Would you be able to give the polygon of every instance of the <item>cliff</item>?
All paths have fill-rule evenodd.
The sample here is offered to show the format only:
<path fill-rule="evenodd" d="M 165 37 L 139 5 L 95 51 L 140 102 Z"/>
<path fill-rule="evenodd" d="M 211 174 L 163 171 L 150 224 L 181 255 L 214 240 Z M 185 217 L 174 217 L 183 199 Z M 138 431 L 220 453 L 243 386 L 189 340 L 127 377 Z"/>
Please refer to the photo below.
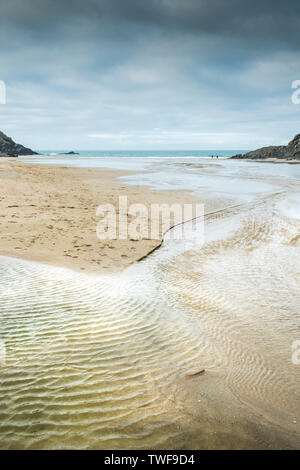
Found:
<path fill-rule="evenodd" d="M 14 142 L 11 138 L 7 136 L 2 132 L 0 130 L 0 156 L 14 156 L 25 155 L 29 155 L 38 154 L 32 150 Z"/>
<path fill-rule="evenodd" d="M 300 134 L 297 134 L 291 142 L 286 146 L 271 146 L 265 147 L 243 154 L 238 154 L 230 158 L 237 159 L 245 159 L 264 160 L 270 158 L 276 159 L 295 160 L 300 160 Z"/>

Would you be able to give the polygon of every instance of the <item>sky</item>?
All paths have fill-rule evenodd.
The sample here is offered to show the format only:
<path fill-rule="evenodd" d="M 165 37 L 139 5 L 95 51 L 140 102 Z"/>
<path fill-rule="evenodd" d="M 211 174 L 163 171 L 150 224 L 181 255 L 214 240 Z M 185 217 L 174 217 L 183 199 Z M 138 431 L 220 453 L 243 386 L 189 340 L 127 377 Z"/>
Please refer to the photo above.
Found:
<path fill-rule="evenodd" d="M 1 0 L 0 31 L 0 79 L 6 84 L 6 104 L 0 104 L 0 129 L 18 142 L 35 149 L 101 150 L 116 149 L 132 150 L 235 149 L 252 149 L 267 145 L 285 144 L 300 132 L 300 105 L 292 104 L 292 82 L 300 79 L 300 2 L 276 0 L 126 0 Z"/>

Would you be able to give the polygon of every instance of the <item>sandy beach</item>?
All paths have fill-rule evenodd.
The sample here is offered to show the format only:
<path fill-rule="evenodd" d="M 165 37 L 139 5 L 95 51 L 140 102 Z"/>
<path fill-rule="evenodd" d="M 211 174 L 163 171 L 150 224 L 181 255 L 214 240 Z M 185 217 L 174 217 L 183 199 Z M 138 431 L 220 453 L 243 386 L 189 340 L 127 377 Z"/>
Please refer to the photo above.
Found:
<path fill-rule="evenodd" d="M 78 167 L 89 162 L 78 156 L 70 167 L 67 159 L 44 157 L 41 165 L 28 160 L 0 161 L 1 194 L 0 199 L 1 250 L 0 277 L 0 346 L 3 352 L 0 384 L 1 448 L 18 449 L 107 448 L 202 449 L 296 449 L 299 441 L 299 367 L 292 360 L 292 346 L 299 337 L 299 225 L 298 168 L 247 162 L 184 159 L 137 160 L 107 160 L 96 157 L 90 161 L 91 168 Z M 165 240 L 160 249 L 140 263 L 136 262 L 160 244 L 160 240 L 99 240 L 95 234 L 99 218 L 95 211 L 100 204 L 112 204 L 118 208 L 118 196 L 127 196 L 129 204 L 205 202 L 205 240 L 201 242 L 200 225 L 189 240 Z"/>
<path fill-rule="evenodd" d="M 140 467 L 144 464 L 188 465 L 201 463 L 200 450 L 300 450 L 300 80 L 298 51 L 300 8 L 269 1 L 237 2 L 204 1 L 72 0 L 2 2 L 0 20 L 1 48 L 0 115 L 0 450 L 101 450 L 102 464 Z"/>
<path fill-rule="evenodd" d="M 0 179 L 1 185 L 0 210 L 1 243 L 0 254 L 70 268 L 74 270 L 95 273 L 119 271 L 143 257 L 160 243 L 160 239 L 154 239 L 98 240 L 95 230 L 100 219 L 96 214 L 97 207 L 101 204 L 113 204 L 117 209 L 119 196 L 128 196 L 128 205 L 142 203 L 149 207 L 152 203 L 182 204 L 195 201 L 195 197 L 184 191 L 155 191 L 143 186 L 125 186 L 116 178 L 131 172 L 105 169 L 83 169 L 49 165 L 30 165 L 15 161 L 0 160 Z M 128 223 L 132 216 L 128 215 Z"/>

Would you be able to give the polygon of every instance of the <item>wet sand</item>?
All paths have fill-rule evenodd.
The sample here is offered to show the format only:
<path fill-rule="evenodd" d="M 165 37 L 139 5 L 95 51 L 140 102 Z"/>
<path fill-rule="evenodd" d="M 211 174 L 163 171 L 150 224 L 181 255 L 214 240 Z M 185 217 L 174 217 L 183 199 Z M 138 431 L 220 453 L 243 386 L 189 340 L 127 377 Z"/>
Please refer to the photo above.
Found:
<path fill-rule="evenodd" d="M 294 273 L 299 271 L 299 244 L 294 238 L 298 223 L 282 220 L 276 206 L 280 200 L 271 198 L 261 205 L 253 203 L 246 213 L 241 207 L 215 214 L 207 220 L 206 243 L 202 248 L 193 243 L 189 250 L 174 246 L 172 239 L 143 262 L 133 265 L 123 272 L 99 276 L 92 276 L 66 269 L 5 258 L 0 258 L 0 333 L 7 349 L 5 361 L 1 366 L 0 401 L 1 422 L 0 426 L 1 448 L 18 449 L 146 449 L 296 449 L 299 444 L 299 397 L 300 369 L 291 362 L 291 346 L 299 330 L 299 289 Z M 279 225 L 281 239 L 276 238 Z"/>
<path fill-rule="evenodd" d="M 195 239 L 188 249 L 184 241 L 165 240 L 162 247 L 144 260 L 121 271 L 99 276 L 88 275 L 93 265 L 86 262 L 84 272 L 75 272 L 72 258 L 68 269 L 4 257 L 0 258 L 0 336 L 6 355 L 1 357 L 0 410 L 0 447 L 12 449 L 150 449 L 297 449 L 300 441 L 300 368 L 292 360 L 292 343 L 300 338 L 299 295 L 300 250 L 297 181 L 283 179 L 266 194 L 256 195 L 246 202 L 224 211 L 233 202 L 220 197 L 206 205 L 206 211 L 221 209 L 206 218 L 204 246 Z M 1 202 L 7 227 L 17 214 L 21 220 L 18 226 L 26 237 L 26 216 L 31 231 L 36 216 L 36 231 L 49 221 L 47 215 L 50 210 L 58 225 L 62 216 L 64 234 L 80 229 L 83 236 L 89 236 L 86 225 L 95 233 L 96 218 L 89 226 L 101 193 L 101 203 L 114 201 L 120 192 L 147 199 L 165 196 L 190 197 L 187 193 L 151 190 L 135 186 L 122 186 L 116 177 L 124 172 L 105 170 L 89 170 L 16 164 L 11 167 L 0 166 L 6 176 L 11 199 Z M 88 215 L 81 211 L 79 201 L 83 208 L 93 206 Z M 21 193 L 22 207 L 7 207 L 18 205 L 16 199 Z M 121 253 L 116 246 L 109 249 L 116 254 L 113 260 Z M 69 258 L 61 252 L 61 266 Z M 46 239 L 52 235 L 52 227 L 43 235 Z M 48 255 L 51 259 L 51 245 L 46 245 Z M 262 176 L 273 184 L 275 178 Z M 143 240 L 135 243 L 144 249 Z M 290 191 L 288 196 L 278 188 Z"/>
<path fill-rule="evenodd" d="M 265 159 L 244 159 L 251 162 L 252 161 L 258 162 L 277 163 L 281 163 L 296 164 L 300 164 L 300 160 L 298 159 L 286 159 L 272 158 L 269 158 Z"/>
<path fill-rule="evenodd" d="M 96 227 L 101 218 L 96 216 L 96 209 L 101 204 L 112 204 L 118 209 L 119 196 L 128 196 L 128 205 L 139 203 L 145 204 L 149 208 L 150 204 L 173 203 L 183 204 L 197 200 L 185 191 L 153 191 L 143 186 L 126 186 L 119 182 L 117 178 L 131 172 L 103 169 L 86 169 L 47 165 L 33 165 L 0 160 L 0 183 L 1 187 L 0 202 L 0 254 L 70 268 L 74 270 L 95 273 L 120 271 L 141 258 L 154 249 L 161 241 L 161 223 L 160 228 L 159 239 L 131 239 L 99 240 L 96 235 Z M 128 224 L 133 217 L 127 214 Z"/>

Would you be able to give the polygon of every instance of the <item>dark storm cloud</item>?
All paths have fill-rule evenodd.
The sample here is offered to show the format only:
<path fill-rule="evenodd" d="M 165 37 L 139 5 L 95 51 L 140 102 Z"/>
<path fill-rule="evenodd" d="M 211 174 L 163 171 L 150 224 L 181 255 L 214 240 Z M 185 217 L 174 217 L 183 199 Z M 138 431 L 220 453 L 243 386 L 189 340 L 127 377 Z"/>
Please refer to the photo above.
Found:
<path fill-rule="evenodd" d="M 103 27 L 107 25 L 127 28 L 129 23 L 160 28 L 166 30 L 199 34 L 205 33 L 219 36 L 223 35 L 255 42 L 262 40 L 282 41 L 292 47 L 299 45 L 300 7 L 300 2 L 284 2 L 280 0 L 254 0 L 250 2 L 239 0 L 134 0 L 11 0 L 2 4 L 1 11 L 0 23 L 4 26 L 8 23 L 38 31 L 53 30 L 57 26 L 61 27 L 78 19 L 83 19 L 87 18 Z"/>
<path fill-rule="evenodd" d="M 264 0 L 248 2 L 240 0 L 47 0 L 11 0 L 1 2 L 0 39 L 1 79 L 7 81 L 8 105 L 0 109 L 0 127 L 23 139 L 34 139 L 39 147 L 52 147 L 52 136 L 56 135 L 56 146 L 99 147 L 190 147 L 247 147 L 280 139 L 288 140 L 297 129 L 298 108 L 290 104 L 290 81 L 300 78 L 299 45 L 300 3 Z M 77 145 L 71 144 L 75 134 Z"/>

